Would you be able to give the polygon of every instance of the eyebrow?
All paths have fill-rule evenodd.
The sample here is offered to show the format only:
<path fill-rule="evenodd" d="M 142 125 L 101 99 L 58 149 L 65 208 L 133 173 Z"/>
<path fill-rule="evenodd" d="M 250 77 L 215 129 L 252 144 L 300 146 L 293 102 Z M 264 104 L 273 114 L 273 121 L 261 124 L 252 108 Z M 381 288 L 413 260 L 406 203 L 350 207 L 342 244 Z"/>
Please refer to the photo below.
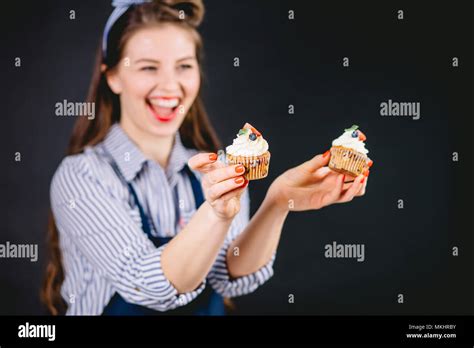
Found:
<path fill-rule="evenodd" d="M 149 58 L 142 58 L 135 61 L 135 64 L 142 62 L 154 63 L 157 64 L 161 62 L 158 60 L 153 59 Z M 177 62 L 179 62 L 190 59 L 194 59 L 197 57 L 193 56 L 186 56 L 188 57 L 184 57 L 177 60 Z"/>

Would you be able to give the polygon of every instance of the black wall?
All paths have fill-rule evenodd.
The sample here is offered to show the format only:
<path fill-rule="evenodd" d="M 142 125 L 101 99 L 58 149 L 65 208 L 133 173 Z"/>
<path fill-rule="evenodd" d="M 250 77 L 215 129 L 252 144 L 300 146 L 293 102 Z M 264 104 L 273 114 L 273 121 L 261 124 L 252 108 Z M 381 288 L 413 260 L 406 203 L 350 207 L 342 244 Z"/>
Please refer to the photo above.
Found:
<path fill-rule="evenodd" d="M 472 3 L 468 1 L 342 1 L 332 2 L 267 0 L 208 0 L 206 18 L 201 28 L 206 50 L 206 72 L 205 101 L 212 120 L 224 144 L 230 143 L 238 129 L 247 121 L 257 127 L 269 142 L 272 155 L 269 179 L 250 183 L 252 210 L 256 210 L 272 180 L 286 169 L 328 149 L 332 140 L 351 124 L 358 124 L 367 136 L 367 147 L 374 162 L 366 195 L 348 204 L 332 206 L 319 211 L 290 214 L 284 226 L 273 278 L 256 292 L 235 300 L 240 314 L 472 314 L 472 250 L 472 147 Z M 0 235 L 0 243 L 38 243 L 40 251 L 38 263 L 23 259 L 0 259 L 0 314 L 43 314 L 38 295 L 46 259 L 46 230 L 50 179 L 63 156 L 75 118 L 55 117 L 54 104 L 63 100 L 83 101 L 87 90 L 96 48 L 111 7 L 109 1 L 49 1 L 4 2 L 1 9 L 2 41 L 1 49 L 2 147 L 2 210 L 5 222 Z M 365 244 L 366 261 L 324 258 L 324 245 L 331 242 Z M 380 116 L 380 103 L 389 100 L 421 103 L 421 119 Z M 342 67 L 342 57 L 350 57 L 350 67 Z M 397 294 L 404 294 L 405 304 L 397 303 Z M 69 20 L 69 10 L 76 10 L 76 20 Z M 295 10 L 295 20 L 288 20 L 288 10 Z M 452 57 L 459 57 L 459 67 L 452 67 Z M 452 152 L 459 152 L 459 162 L 452 162 Z M 234 56 L 240 58 L 240 68 L 233 67 Z M 295 114 L 288 114 L 288 104 L 295 105 Z M 452 256 L 453 246 L 459 247 L 459 257 Z M 22 67 L 15 67 L 15 57 L 21 57 Z M 21 152 L 22 162 L 15 162 L 15 152 Z M 296 303 L 288 304 L 289 293 L 294 295 Z M 404 20 L 397 19 L 397 12 L 404 10 Z M 398 199 L 404 200 L 404 210 L 397 207 Z"/>

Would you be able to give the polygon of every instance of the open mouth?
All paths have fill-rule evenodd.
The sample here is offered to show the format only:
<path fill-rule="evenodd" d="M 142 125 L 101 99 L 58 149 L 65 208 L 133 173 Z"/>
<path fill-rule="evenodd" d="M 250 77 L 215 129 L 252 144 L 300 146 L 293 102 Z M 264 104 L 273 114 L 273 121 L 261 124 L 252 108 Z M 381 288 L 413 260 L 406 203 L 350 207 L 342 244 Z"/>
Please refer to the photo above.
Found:
<path fill-rule="evenodd" d="M 180 98 L 176 97 L 158 97 L 156 98 L 147 98 L 146 101 L 148 107 L 154 117 L 158 120 L 162 122 L 168 122 L 175 118 L 179 109 L 180 103 Z"/>

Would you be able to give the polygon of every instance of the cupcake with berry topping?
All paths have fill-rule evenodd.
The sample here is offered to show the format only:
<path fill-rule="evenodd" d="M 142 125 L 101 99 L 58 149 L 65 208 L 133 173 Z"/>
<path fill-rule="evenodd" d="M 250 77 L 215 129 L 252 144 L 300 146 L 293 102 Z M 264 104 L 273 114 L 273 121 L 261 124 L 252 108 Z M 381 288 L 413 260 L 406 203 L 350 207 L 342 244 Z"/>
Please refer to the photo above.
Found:
<path fill-rule="evenodd" d="M 369 152 L 365 147 L 365 143 L 366 137 L 363 132 L 359 130 L 357 125 L 353 125 L 353 126 L 345 130 L 343 134 L 332 142 L 332 146 L 330 150 L 331 157 L 328 166 L 333 170 L 337 172 L 352 176 L 357 176 L 361 174 L 366 174 L 373 162 L 368 158 L 367 153 Z"/>
<path fill-rule="evenodd" d="M 264 178 L 268 175 L 270 156 L 269 147 L 267 142 L 258 130 L 248 123 L 246 123 L 237 135 L 232 144 L 226 147 L 226 158 L 228 164 L 242 164 L 246 169 L 245 176 L 247 180 L 255 180 Z"/>

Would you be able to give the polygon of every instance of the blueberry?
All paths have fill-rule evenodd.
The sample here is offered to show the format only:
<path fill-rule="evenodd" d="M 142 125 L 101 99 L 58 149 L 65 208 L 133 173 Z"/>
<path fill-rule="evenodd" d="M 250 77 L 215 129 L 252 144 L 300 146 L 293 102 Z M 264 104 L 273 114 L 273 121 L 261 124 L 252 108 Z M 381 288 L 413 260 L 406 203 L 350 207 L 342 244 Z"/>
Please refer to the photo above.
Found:
<path fill-rule="evenodd" d="M 353 131 L 351 136 L 354 138 L 357 138 L 358 136 L 358 131 L 356 130 L 354 131 Z"/>
<path fill-rule="evenodd" d="M 251 133 L 249 136 L 249 138 L 251 141 L 255 141 L 257 138 L 256 134 L 255 133 Z"/>

